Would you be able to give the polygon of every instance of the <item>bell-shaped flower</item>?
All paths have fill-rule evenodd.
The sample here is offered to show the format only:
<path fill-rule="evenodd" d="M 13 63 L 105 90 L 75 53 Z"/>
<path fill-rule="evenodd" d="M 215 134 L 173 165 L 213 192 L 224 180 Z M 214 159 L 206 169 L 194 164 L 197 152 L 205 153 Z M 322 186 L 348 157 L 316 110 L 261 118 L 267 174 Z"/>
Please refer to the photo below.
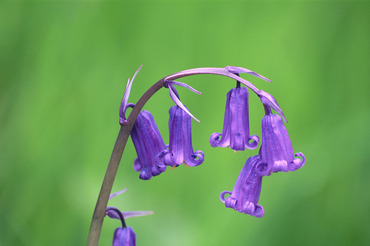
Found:
<path fill-rule="evenodd" d="M 264 210 L 262 206 L 257 204 L 259 199 L 261 188 L 262 181 L 262 177 L 266 175 L 266 166 L 262 164 L 259 156 L 251 156 L 246 162 L 239 175 L 232 192 L 228 191 L 225 191 L 220 194 L 220 200 L 224 203 L 226 207 L 232 208 L 238 211 L 238 212 L 248 214 L 252 216 L 258 217 L 262 217 L 264 214 Z M 226 199 L 225 198 L 225 194 L 231 194 Z"/>
<path fill-rule="evenodd" d="M 257 135 L 250 136 L 249 123 L 248 95 L 248 89 L 245 87 L 236 86 L 238 87 L 232 89 L 227 93 L 227 97 L 225 111 L 223 129 L 222 134 L 218 133 L 213 133 L 210 138 L 209 141 L 212 147 L 229 147 L 236 151 L 243 151 L 247 148 L 250 149 L 254 149 L 258 146 L 259 138 Z"/>
<path fill-rule="evenodd" d="M 138 156 L 135 160 L 133 166 L 135 171 L 140 171 L 140 179 L 147 180 L 151 179 L 153 175 L 154 176 L 158 175 L 166 170 L 166 165 L 156 165 L 155 162 L 156 155 L 158 154 L 166 148 L 164 142 L 156 124 L 152 115 L 149 111 L 141 111 L 136 120 L 131 132 L 131 137 L 135 147 Z"/>
<path fill-rule="evenodd" d="M 158 155 L 156 161 L 158 166 L 166 165 L 167 166 L 177 166 L 183 163 L 187 166 L 197 166 L 203 163 L 204 159 L 204 153 L 199 150 L 194 152 L 192 144 L 191 123 L 191 118 L 188 113 L 178 106 L 176 104 L 170 108 L 169 113 L 169 147 Z"/>
<path fill-rule="evenodd" d="M 266 113 L 262 120 L 262 142 L 260 150 L 260 154 L 262 162 L 267 164 L 270 172 L 277 172 L 281 171 L 285 172 L 297 170 L 305 164 L 305 156 L 301 152 L 294 154 L 293 149 L 290 138 L 282 120 L 280 116 L 272 113 L 270 107 L 265 105 L 265 109 Z M 302 159 L 296 157 L 301 157 Z"/>
<path fill-rule="evenodd" d="M 130 227 L 123 227 L 121 228 L 117 228 L 114 233 L 113 244 L 113 246 L 136 246 L 136 235 L 132 228 Z"/>

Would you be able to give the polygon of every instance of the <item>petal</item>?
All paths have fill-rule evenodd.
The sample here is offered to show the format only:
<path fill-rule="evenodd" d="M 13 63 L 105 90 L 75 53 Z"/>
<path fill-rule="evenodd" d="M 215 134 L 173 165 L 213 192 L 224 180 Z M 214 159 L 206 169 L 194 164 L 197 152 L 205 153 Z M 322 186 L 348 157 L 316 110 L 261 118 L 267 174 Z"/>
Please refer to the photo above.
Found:
<path fill-rule="evenodd" d="M 116 196 L 120 195 L 127 191 L 127 188 L 126 188 L 122 190 L 117 192 L 110 195 L 109 200 Z"/>
<path fill-rule="evenodd" d="M 271 95 L 268 93 L 261 90 L 259 90 L 257 94 L 260 98 L 262 103 L 265 105 L 267 105 L 274 109 L 284 120 L 286 123 L 287 121 L 287 119 L 286 119 L 284 114 L 277 102 L 275 98 Z"/>
<path fill-rule="evenodd" d="M 170 96 L 173 101 L 182 109 L 190 116 L 195 120 L 198 122 L 201 122 L 198 119 L 193 116 L 190 112 L 182 103 L 176 95 L 173 89 L 170 87 L 172 87 L 170 84 L 169 88 Z"/>
<path fill-rule="evenodd" d="M 300 157 L 303 159 L 301 160 L 300 158 L 296 158 L 292 161 L 294 162 L 289 163 L 289 171 L 294 171 L 300 168 L 305 165 L 306 159 L 303 153 L 301 152 L 299 152 L 295 154 L 296 157 Z"/>
<path fill-rule="evenodd" d="M 244 68 L 240 67 L 228 66 L 226 67 L 225 67 L 229 72 L 234 73 L 247 73 L 254 76 L 262 79 L 268 82 L 271 82 L 271 80 L 251 70 Z"/>
<path fill-rule="evenodd" d="M 129 211 L 127 212 L 122 212 L 123 215 L 125 219 L 133 217 L 138 217 L 150 215 L 155 213 L 152 211 Z"/>
<path fill-rule="evenodd" d="M 172 85 L 176 85 L 184 87 L 200 95 L 203 93 L 199 91 L 198 91 L 192 87 L 188 85 L 185 83 L 174 81 L 164 81 L 168 84 Z"/>
<path fill-rule="evenodd" d="M 221 202 L 225 203 L 225 195 L 227 194 L 231 195 L 231 192 L 229 191 L 224 191 L 220 194 L 219 198 L 220 197 Z"/>
<path fill-rule="evenodd" d="M 128 79 L 125 90 L 124 95 L 121 102 L 120 109 L 120 124 L 124 124 L 123 123 L 125 119 L 125 115 L 124 114 L 126 110 L 127 104 L 131 89 L 132 85 L 133 82 L 136 76 L 142 67 L 142 64 L 137 70 L 131 80 L 130 79 L 130 78 Z"/>
<path fill-rule="evenodd" d="M 114 233 L 113 244 L 113 246 L 135 246 L 136 244 L 136 235 L 132 228 L 130 227 L 127 227 L 123 228 L 117 228 Z"/>

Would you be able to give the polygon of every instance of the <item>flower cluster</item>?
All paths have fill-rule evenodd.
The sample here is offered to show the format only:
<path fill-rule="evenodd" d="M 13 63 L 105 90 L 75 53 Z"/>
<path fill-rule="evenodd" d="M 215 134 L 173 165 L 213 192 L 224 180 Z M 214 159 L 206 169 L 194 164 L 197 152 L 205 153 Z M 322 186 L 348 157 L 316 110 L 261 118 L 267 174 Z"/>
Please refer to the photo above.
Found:
<path fill-rule="evenodd" d="M 245 68 L 228 66 L 224 68 L 203 68 L 186 70 L 164 78 L 165 87 L 169 90 L 170 97 L 176 104 L 169 109 L 169 145 L 165 144 L 151 113 L 145 110 L 140 112 L 134 124 L 131 135 L 138 157 L 134 160 L 134 171 L 140 171 L 140 179 L 147 180 L 165 171 L 167 166 L 176 167 L 183 163 L 187 166 L 198 166 L 204 162 L 204 154 L 201 150 L 193 151 L 191 128 L 191 117 L 199 122 L 181 101 L 178 93 L 174 86 L 182 86 L 196 93 L 202 94 L 188 85 L 174 80 L 178 78 L 196 74 L 213 74 L 226 76 L 237 80 L 236 87 L 231 89 L 226 95 L 226 103 L 222 133 L 213 133 L 210 137 L 209 142 L 212 147 L 229 147 L 235 151 L 243 151 L 247 149 L 256 149 L 261 139 L 256 135 L 250 135 L 249 122 L 249 107 L 248 98 L 250 89 L 258 95 L 265 109 L 265 115 L 262 120 L 262 131 L 261 146 L 258 155 L 250 157 L 246 162 L 237 180 L 233 192 L 225 191 L 221 193 L 220 198 L 224 205 L 244 213 L 259 217 L 264 216 L 264 209 L 258 202 L 261 189 L 262 178 L 272 173 L 294 171 L 305 165 L 305 157 L 301 152 L 294 154 L 291 142 L 283 121 L 285 117 L 275 98 L 266 92 L 257 89 L 253 84 L 239 76 L 240 73 L 246 73 L 269 82 L 271 81 L 259 74 Z M 120 124 L 123 125 L 127 122 L 125 114 L 128 107 L 135 107 L 135 105 L 127 103 L 132 83 L 141 67 L 136 72 L 132 79 L 128 81 L 120 109 Z M 276 111 L 279 115 L 273 114 L 272 110 Z M 226 193 L 230 195 L 225 198 Z"/>
<path fill-rule="evenodd" d="M 212 74 L 225 76 L 236 80 L 236 87 L 231 89 L 226 95 L 226 103 L 222 133 L 214 133 L 209 137 L 209 142 L 212 147 L 229 147 L 235 151 L 243 151 L 247 149 L 254 149 L 258 147 L 260 139 L 257 135 L 250 135 L 249 122 L 249 89 L 258 95 L 265 109 L 265 115 L 262 120 L 262 131 L 261 146 L 258 155 L 249 157 L 241 171 L 232 191 L 223 191 L 220 195 L 220 200 L 228 207 L 252 216 L 259 217 L 264 216 L 264 208 L 258 204 L 263 177 L 279 172 L 295 171 L 305 164 L 305 157 L 301 152 L 294 154 L 292 144 L 283 122 L 286 119 L 283 112 L 274 97 L 268 93 L 258 89 L 250 82 L 240 77 L 239 73 L 246 73 L 269 82 L 270 80 L 246 68 L 228 66 L 224 68 L 198 68 L 186 70 L 170 75 L 159 81 L 163 87 L 168 88 L 170 96 L 176 105 L 170 107 L 168 124 L 169 132 L 169 145 L 165 144 L 153 117 L 149 111 L 144 110 L 139 113 L 134 123 L 130 134 L 138 156 L 133 163 L 134 170 L 140 172 L 140 179 L 149 180 L 165 171 L 167 166 L 176 167 L 182 164 L 193 167 L 202 164 L 204 160 L 204 154 L 201 150 L 193 151 L 191 127 L 191 118 L 199 122 L 189 110 L 181 101 L 175 86 L 184 87 L 198 94 L 202 94 L 188 85 L 174 80 L 182 77 L 199 74 Z M 131 227 L 126 227 L 125 218 L 146 215 L 153 212 L 122 212 L 114 207 L 108 207 L 105 214 L 111 218 L 120 219 L 122 223 L 122 227 L 116 229 L 114 234 L 113 245 L 136 246 L 136 236 Z M 128 108 L 135 108 L 136 104 L 128 103 L 131 87 L 134 80 L 141 68 L 141 65 L 132 78 L 128 80 L 120 108 L 119 121 L 122 126 L 128 124 L 125 114 Z M 124 192 L 126 190 L 113 194 L 110 198 Z M 273 109 L 278 114 L 272 114 Z"/>
<path fill-rule="evenodd" d="M 177 105 L 172 106 L 169 111 L 169 146 L 165 144 L 152 115 L 149 111 L 144 110 L 140 112 L 135 122 L 131 133 L 131 137 L 135 147 L 138 156 L 135 160 L 133 166 L 135 171 L 140 171 L 140 179 L 145 180 L 149 180 L 154 176 L 156 176 L 165 171 L 167 166 L 176 167 L 184 163 L 185 166 L 197 166 L 203 163 L 204 159 L 204 154 L 201 150 L 194 151 L 192 145 L 191 122 L 191 117 L 197 120 L 181 102 L 178 94 L 174 86 L 175 85 L 181 86 L 187 88 L 196 93 L 202 94 L 184 83 L 173 81 L 166 81 L 166 85 L 170 92 L 170 96 Z M 129 78 L 120 109 L 120 124 L 123 125 L 127 122 L 125 114 L 128 107 L 135 107 L 135 105 L 127 103 L 133 80 L 136 76 L 141 67 L 140 67 L 131 80 Z"/>
<path fill-rule="evenodd" d="M 228 191 L 221 192 L 220 199 L 227 207 L 233 208 L 241 213 L 248 214 L 257 217 L 261 217 L 265 214 L 262 206 L 257 204 L 261 191 L 262 177 L 271 175 L 271 173 L 294 171 L 305 165 L 305 157 L 301 152 L 294 154 L 291 142 L 288 133 L 280 116 L 272 113 L 271 108 L 279 108 L 275 100 L 271 100 L 272 96 L 265 92 L 259 91 L 258 95 L 262 102 L 266 113 L 262 120 L 262 141 L 259 155 L 249 157 L 241 171 L 232 192 Z M 235 96 L 242 93 L 238 83 L 237 88 L 230 91 L 227 95 L 223 134 L 213 133 L 209 141 L 212 147 L 229 147 L 235 150 L 244 150 L 244 146 L 248 149 L 248 139 L 253 139 L 255 144 L 259 137 L 249 137 L 248 106 L 248 97 L 247 88 L 245 88 L 244 96 Z M 277 110 L 280 114 L 285 118 L 281 110 Z M 240 90 L 239 94 L 237 94 L 236 90 Z M 257 147 L 258 143 L 252 146 Z M 226 194 L 230 195 L 225 199 Z M 235 72 L 241 72 L 239 69 Z M 239 106 L 243 107 L 240 110 Z M 219 139 L 220 135 L 223 138 Z"/>

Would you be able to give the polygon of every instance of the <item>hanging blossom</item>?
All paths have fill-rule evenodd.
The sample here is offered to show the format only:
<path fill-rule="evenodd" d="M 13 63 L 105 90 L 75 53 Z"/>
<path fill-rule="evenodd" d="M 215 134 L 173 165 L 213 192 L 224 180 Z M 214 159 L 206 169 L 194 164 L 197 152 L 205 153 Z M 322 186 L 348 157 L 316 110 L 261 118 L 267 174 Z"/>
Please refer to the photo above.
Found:
<path fill-rule="evenodd" d="M 146 180 L 150 180 L 154 176 L 158 175 L 166 170 L 166 165 L 155 165 L 155 159 L 156 155 L 166 148 L 165 144 L 152 115 L 149 111 L 144 110 L 140 112 L 135 122 L 130 134 L 136 150 L 138 156 L 135 160 L 133 165 L 134 171 L 140 171 L 140 179 Z M 132 84 L 137 74 L 140 70 L 142 66 L 140 66 L 130 81 L 129 77 L 126 87 L 120 108 L 120 124 L 123 125 L 127 123 L 125 115 L 127 108 L 131 107 L 135 107 L 135 104 L 129 103 L 128 104 L 128 100 Z"/>
<path fill-rule="evenodd" d="M 240 83 L 237 79 L 237 84 L 236 88 L 231 89 L 227 94 L 223 128 L 222 134 L 218 133 L 213 133 L 210 138 L 209 141 L 212 147 L 229 147 L 236 151 L 244 151 L 245 148 L 254 149 L 258 146 L 259 138 L 257 135 L 250 136 L 249 123 L 248 87 L 240 87 Z M 241 73 L 247 73 L 267 81 L 271 82 L 270 80 L 263 76 L 248 69 L 237 67 L 228 66 L 226 69 L 237 76 Z"/>
<path fill-rule="evenodd" d="M 209 141 L 212 147 L 229 147 L 236 151 L 244 151 L 246 148 L 251 149 L 255 149 L 258 145 L 259 137 L 256 135 L 250 136 L 249 124 L 248 93 L 248 89 L 239 85 L 235 88 L 231 89 L 227 94 L 224 121 L 222 134 L 218 133 L 213 133 L 210 138 Z"/>
<path fill-rule="evenodd" d="M 153 117 L 149 111 L 141 111 L 136 120 L 131 133 L 131 137 L 135 147 L 138 156 L 135 160 L 133 166 L 135 171 L 140 171 L 140 179 L 146 180 L 150 180 L 154 176 L 158 175 L 166 170 L 166 167 L 167 166 L 155 163 L 156 158 L 157 154 L 166 149 L 164 142 L 156 124 Z"/>
<path fill-rule="evenodd" d="M 267 171 L 266 165 L 262 164 L 260 157 L 258 156 L 249 157 L 242 169 L 236 182 L 234 188 L 232 192 L 228 191 L 223 191 L 220 195 L 220 199 L 225 205 L 225 206 L 236 210 L 241 213 L 249 214 L 249 215 L 257 217 L 262 217 L 264 214 L 264 210 L 262 206 L 257 204 L 258 203 L 261 190 L 262 178 L 264 176 L 267 174 L 266 169 Z M 230 195 L 225 199 L 226 194 Z"/>
<path fill-rule="evenodd" d="M 115 207 L 107 207 L 106 210 L 106 215 L 110 217 L 111 218 L 118 219 L 122 222 L 122 227 L 117 228 L 114 233 L 113 240 L 113 246 L 136 246 L 136 235 L 132 228 L 126 226 L 125 219 L 136 216 L 143 216 L 148 215 L 154 213 L 151 211 L 141 211 L 127 212 L 123 212 L 118 209 Z M 110 196 L 109 200 L 116 196 L 121 194 L 125 192 L 127 189 L 118 192 L 111 195 Z"/>
<path fill-rule="evenodd" d="M 280 116 L 272 113 L 271 108 L 265 104 L 265 108 L 266 114 L 262 120 L 262 143 L 259 154 L 260 154 L 262 162 L 267 164 L 270 172 L 277 172 L 281 171 L 285 172 L 297 170 L 305 164 L 305 156 L 300 152 L 294 154 L 293 149 L 290 138 L 282 120 Z"/>
<path fill-rule="evenodd" d="M 181 82 L 169 81 L 167 85 L 169 89 L 171 97 L 178 105 L 172 106 L 169 111 L 169 115 L 170 115 L 168 124 L 169 128 L 169 144 L 168 149 L 162 151 L 157 157 L 157 161 L 158 166 L 164 165 L 173 167 L 179 165 L 183 163 L 187 166 L 197 166 L 203 163 L 204 159 L 204 153 L 199 150 L 194 152 L 192 145 L 191 120 L 190 112 L 188 110 L 181 102 L 178 94 L 173 85 L 178 85 L 183 86 L 201 95 L 201 92 L 197 91 L 191 87 Z"/>

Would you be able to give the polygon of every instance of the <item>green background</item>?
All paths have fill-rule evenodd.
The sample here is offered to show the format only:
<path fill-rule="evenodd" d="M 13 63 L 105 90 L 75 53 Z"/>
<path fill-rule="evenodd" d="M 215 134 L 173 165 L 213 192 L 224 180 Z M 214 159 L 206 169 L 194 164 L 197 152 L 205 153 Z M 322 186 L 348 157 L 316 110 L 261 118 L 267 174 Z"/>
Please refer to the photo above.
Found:
<path fill-rule="evenodd" d="M 221 132 L 226 94 L 236 83 L 229 78 L 211 75 L 200 75 L 181 79 L 204 93 L 200 96 L 179 87 L 182 101 L 202 123 L 193 122 L 193 147 L 205 151 L 205 162 L 199 167 L 170 169 L 149 181 L 142 181 L 131 167 L 136 154 L 130 138 L 119 168 L 112 192 L 128 188 L 126 193 L 110 201 L 109 205 L 116 206 L 123 210 L 154 210 L 154 215 L 126 220 L 136 231 L 138 245 L 366 245 L 370 241 L 369 150 L 370 61 L 369 54 L 370 32 L 369 2 L 343 1 L 119 1 L 101 2 L 97 1 L 13 2 L 0 2 L 0 245 L 85 245 L 91 218 L 104 173 L 119 129 L 118 110 L 127 80 L 142 63 L 142 70 L 134 82 L 129 102 L 135 103 L 146 89 L 162 77 L 181 70 L 197 67 L 223 67 L 230 65 L 246 67 L 272 79 L 272 84 L 247 75 L 242 75 L 258 87 L 274 95 L 289 121 L 287 125 L 295 152 L 303 152 L 308 160 L 304 167 L 292 173 L 280 173 L 264 178 L 259 204 L 265 208 L 265 217 L 257 218 L 242 214 L 224 206 L 217 198 L 222 191 L 232 189 L 242 167 L 249 156 L 257 154 L 258 150 L 234 153 L 231 149 L 211 148 L 207 140 L 213 132 Z M 144 108 L 152 112 L 164 139 L 168 142 L 168 108 L 173 105 L 167 90 L 161 89 Z M 251 134 L 261 135 L 260 123 L 264 112 L 259 99 L 250 93 L 250 118 Z M 118 220 L 105 219 L 99 245 L 110 245 Z"/>

